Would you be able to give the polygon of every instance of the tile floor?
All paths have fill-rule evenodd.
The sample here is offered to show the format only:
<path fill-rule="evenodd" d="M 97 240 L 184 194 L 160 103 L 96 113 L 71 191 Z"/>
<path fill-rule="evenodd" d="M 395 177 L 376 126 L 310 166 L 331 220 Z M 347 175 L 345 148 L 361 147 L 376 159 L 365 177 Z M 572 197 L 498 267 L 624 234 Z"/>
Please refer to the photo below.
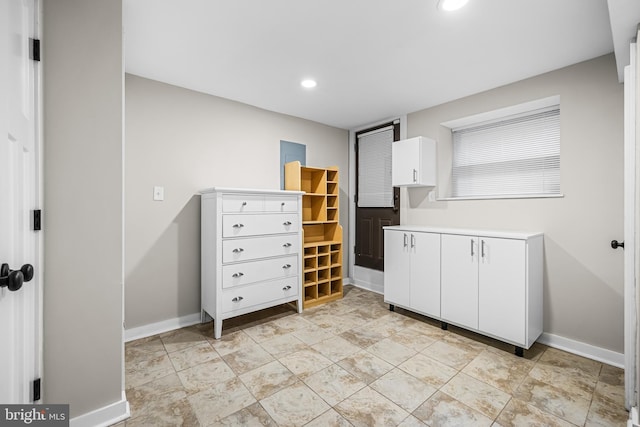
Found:
<path fill-rule="evenodd" d="M 401 310 L 391 313 L 380 295 L 347 285 L 342 300 L 297 313 L 292 307 L 283 306 L 224 321 L 223 338 L 214 341 L 212 323 L 198 325 L 131 342 L 126 344 L 126 376 L 127 398 L 131 406 L 131 417 L 118 426 L 329 426 L 623 426 L 628 416 L 624 408 L 623 370 L 538 344 L 525 352 L 524 358 L 515 357 L 511 346 L 452 327 L 447 331 L 441 330 L 438 322 Z"/>

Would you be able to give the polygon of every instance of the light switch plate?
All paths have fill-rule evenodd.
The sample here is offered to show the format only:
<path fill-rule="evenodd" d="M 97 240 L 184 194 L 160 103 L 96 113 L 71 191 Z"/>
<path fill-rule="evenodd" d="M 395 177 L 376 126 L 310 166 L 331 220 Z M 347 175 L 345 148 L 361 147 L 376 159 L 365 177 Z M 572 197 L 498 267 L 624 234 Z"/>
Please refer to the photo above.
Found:
<path fill-rule="evenodd" d="M 160 186 L 154 186 L 153 191 L 153 200 L 156 201 L 163 201 L 164 199 L 164 187 Z"/>

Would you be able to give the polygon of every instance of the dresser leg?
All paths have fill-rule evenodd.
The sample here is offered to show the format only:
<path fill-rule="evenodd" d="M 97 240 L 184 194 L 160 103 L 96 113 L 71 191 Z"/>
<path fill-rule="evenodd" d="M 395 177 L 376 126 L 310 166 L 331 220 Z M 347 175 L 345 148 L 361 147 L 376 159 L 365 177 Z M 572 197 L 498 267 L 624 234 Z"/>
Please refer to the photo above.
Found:
<path fill-rule="evenodd" d="M 216 319 L 214 319 L 214 337 L 215 339 L 219 339 L 221 338 L 222 328 L 222 320 Z"/>
<path fill-rule="evenodd" d="M 298 299 L 297 304 L 297 311 L 298 313 L 302 313 L 303 309 L 303 304 L 302 299 Z"/>

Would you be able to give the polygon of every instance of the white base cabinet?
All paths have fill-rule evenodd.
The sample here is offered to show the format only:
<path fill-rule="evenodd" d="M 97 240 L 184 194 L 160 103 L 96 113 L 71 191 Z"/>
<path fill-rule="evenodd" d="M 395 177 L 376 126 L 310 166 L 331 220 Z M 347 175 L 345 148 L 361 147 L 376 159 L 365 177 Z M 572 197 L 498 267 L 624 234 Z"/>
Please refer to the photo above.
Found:
<path fill-rule="evenodd" d="M 223 320 L 258 310 L 293 301 L 297 302 L 297 311 L 302 312 L 302 212 L 301 191 L 253 190 L 227 188 L 212 188 L 201 192 L 201 313 L 203 323 L 208 315 L 214 319 L 214 338 L 221 338 Z"/>
<path fill-rule="evenodd" d="M 528 349 L 542 333 L 543 309 L 543 235 L 539 233 L 517 233 L 446 229 L 423 227 L 394 226 L 385 228 L 385 301 L 441 320 L 445 329 L 449 323 L 516 345 L 516 354 L 522 355 L 523 348 Z M 431 265 L 435 259 L 439 264 L 439 310 L 431 309 L 427 311 L 417 308 L 427 302 L 433 303 L 434 290 L 422 295 L 413 292 L 415 276 L 410 276 L 415 265 Z M 411 250 L 411 240 L 408 249 L 400 237 L 427 234 L 438 236 L 440 247 L 437 255 L 423 256 L 412 253 L 413 257 L 397 262 L 398 257 Z"/>

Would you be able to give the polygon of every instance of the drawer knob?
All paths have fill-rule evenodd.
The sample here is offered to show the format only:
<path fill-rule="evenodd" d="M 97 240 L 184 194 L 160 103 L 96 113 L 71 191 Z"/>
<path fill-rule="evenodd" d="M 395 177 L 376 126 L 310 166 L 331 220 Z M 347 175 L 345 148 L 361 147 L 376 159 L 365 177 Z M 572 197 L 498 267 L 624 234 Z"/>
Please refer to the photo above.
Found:
<path fill-rule="evenodd" d="M 292 245 L 293 244 L 286 242 L 288 243 L 283 244 L 283 247 L 291 247 Z"/>
<path fill-rule="evenodd" d="M 232 300 L 232 302 L 239 302 L 243 300 L 243 297 L 241 296 L 237 296 L 239 297 L 234 297 Z"/>
<path fill-rule="evenodd" d="M 281 206 L 285 206 L 285 202 L 283 202 L 282 201 Z"/>
<path fill-rule="evenodd" d="M 232 251 L 235 253 L 240 253 L 244 251 L 244 249 L 242 248 L 237 248 Z"/>
<path fill-rule="evenodd" d="M 241 272 L 237 272 L 239 273 L 234 273 L 232 276 L 232 277 L 237 278 L 242 277 L 244 274 Z"/>
<path fill-rule="evenodd" d="M 292 224 L 293 223 L 289 221 L 285 221 L 283 224 L 283 225 L 288 226 Z"/>
<path fill-rule="evenodd" d="M 291 268 L 291 264 L 286 264 L 281 268 L 286 269 Z"/>
<path fill-rule="evenodd" d="M 236 224 L 235 225 L 234 223 L 233 228 L 240 228 L 244 227 L 244 224 L 240 223 Z"/>
<path fill-rule="evenodd" d="M 288 285 L 284 287 L 283 286 L 283 291 L 287 291 L 291 289 L 291 287 L 292 286 Z"/>
<path fill-rule="evenodd" d="M 246 206 L 247 204 L 247 203 L 245 200 L 243 203 L 242 201 L 242 206 Z"/>

